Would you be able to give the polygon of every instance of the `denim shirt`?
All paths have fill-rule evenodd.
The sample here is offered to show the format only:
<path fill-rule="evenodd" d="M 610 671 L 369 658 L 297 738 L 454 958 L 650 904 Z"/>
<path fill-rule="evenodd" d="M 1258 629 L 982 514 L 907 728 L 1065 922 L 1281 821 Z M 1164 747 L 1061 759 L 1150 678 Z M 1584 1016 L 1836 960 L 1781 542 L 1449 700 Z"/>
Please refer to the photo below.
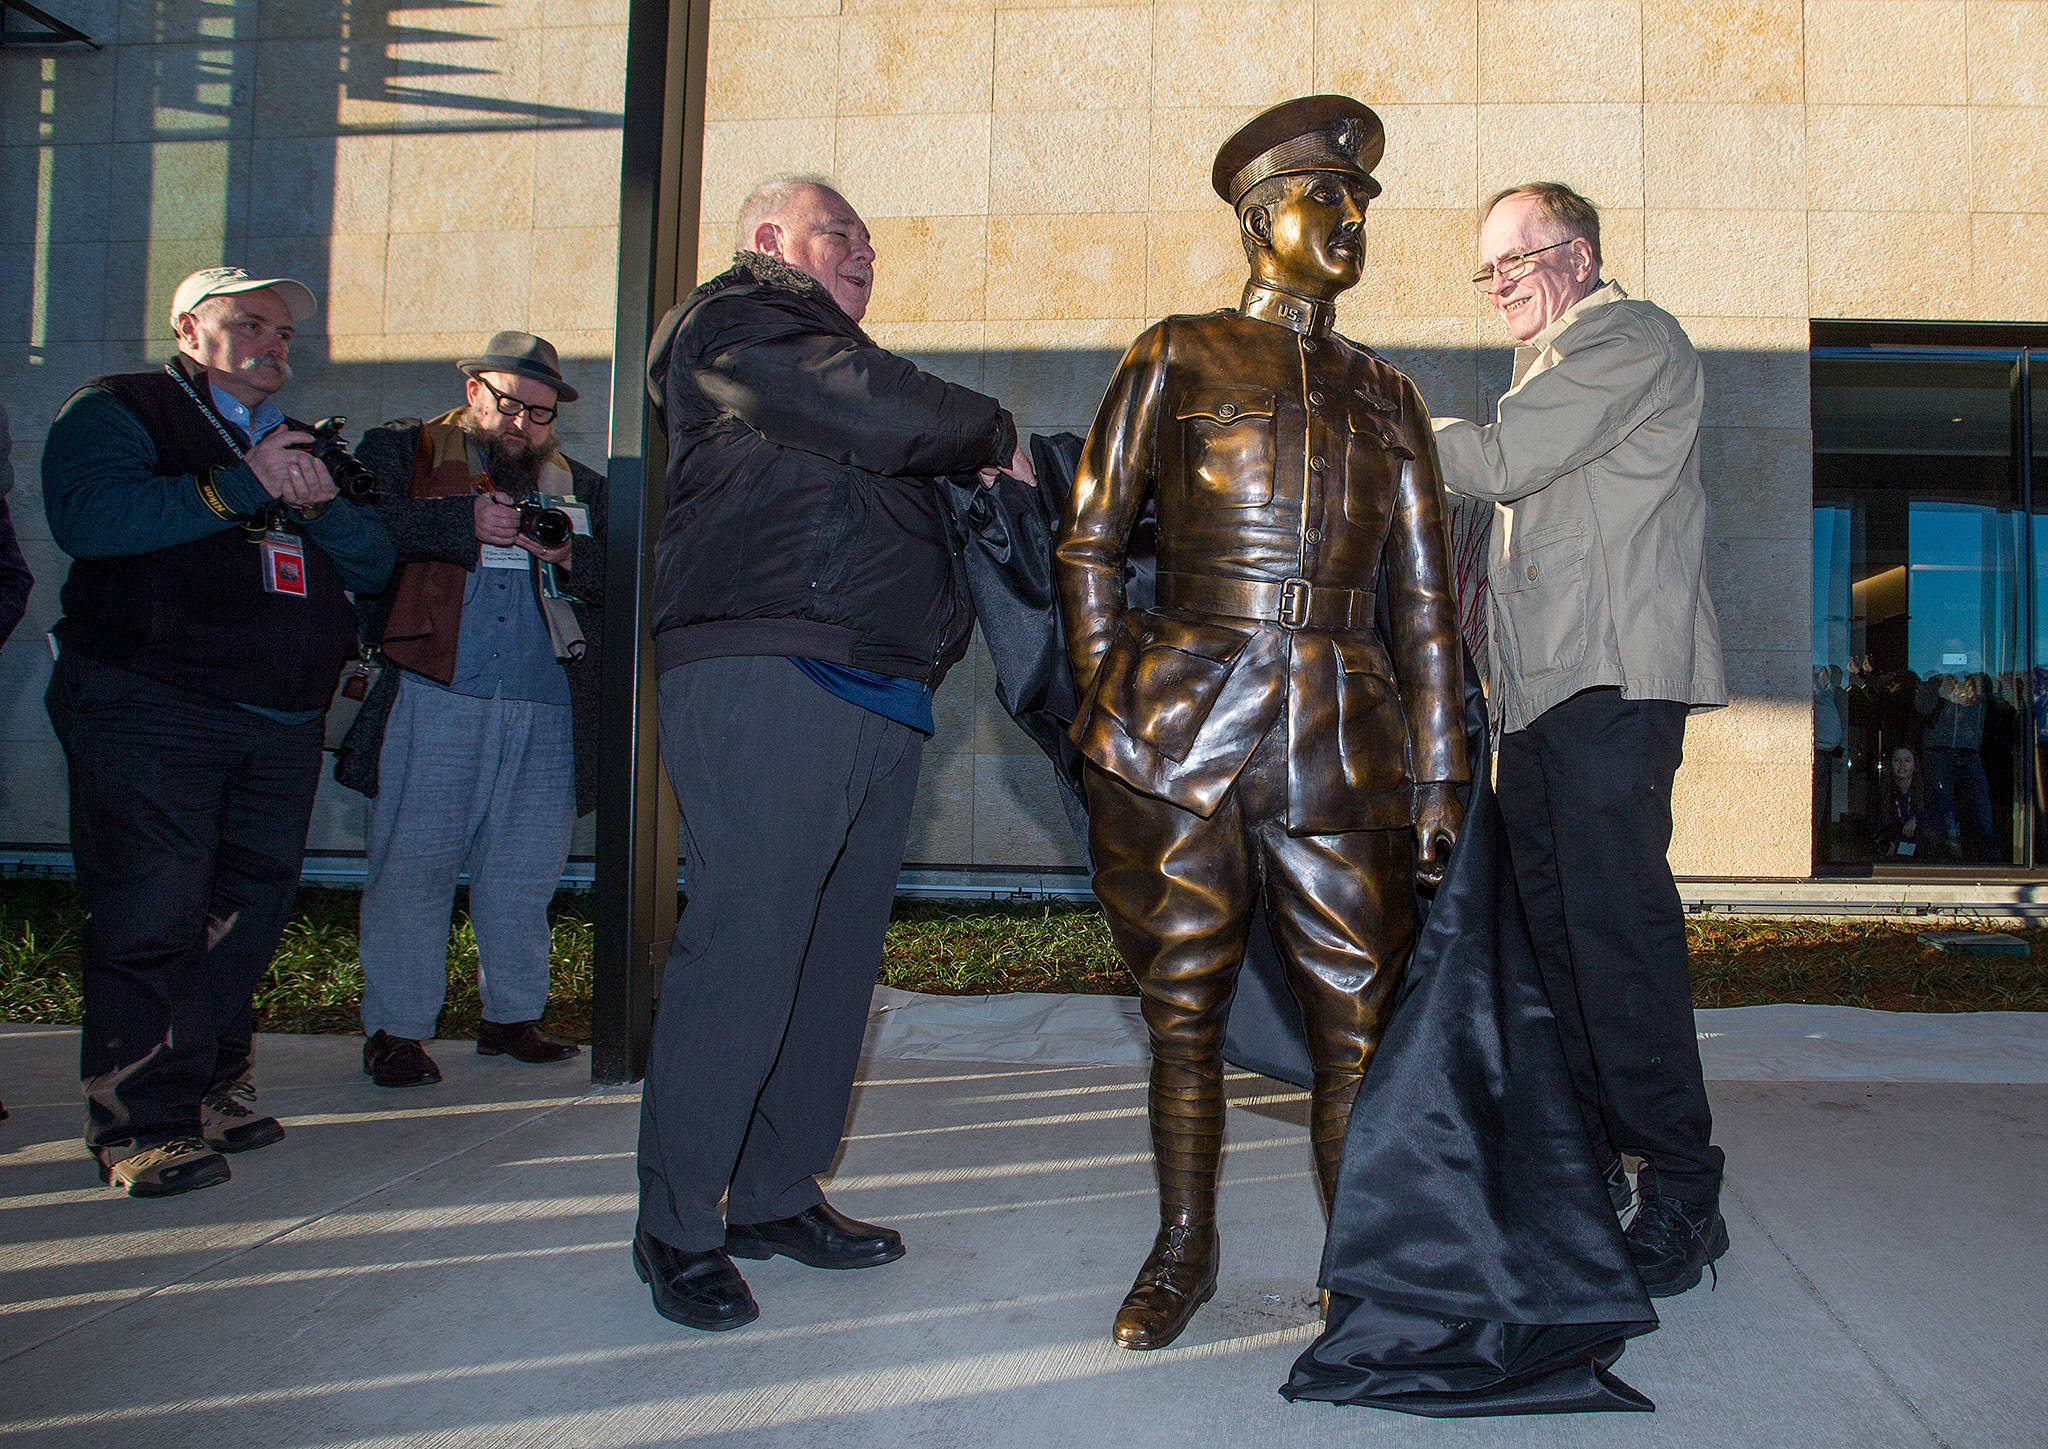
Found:
<path fill-rule="evenodd" d="M 457 637 L 457 654 L 452 678 L 446 686 L 421 677 L 423 683 L 471 697 L 519 700 L 569 707 L 572 698 L 566 673 L 556 657 L 535 589 L 536 559 L 521 552 L 522 567 L 491 567 L 488 562 L 493 547 L 483 544 L 479 565 L 468 575 Z M 472 442 L 469 455 L 474 471 L 485 471 L 481 452 Z"/>

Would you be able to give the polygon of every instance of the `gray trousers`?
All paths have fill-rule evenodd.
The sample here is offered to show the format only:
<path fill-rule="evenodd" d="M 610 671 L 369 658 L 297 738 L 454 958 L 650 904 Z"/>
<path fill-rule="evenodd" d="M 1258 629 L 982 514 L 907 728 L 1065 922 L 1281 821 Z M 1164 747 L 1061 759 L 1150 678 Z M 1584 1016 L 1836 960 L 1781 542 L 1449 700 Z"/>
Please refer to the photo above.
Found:
<path fill-rule="evenodd" d="M 639 1147 L 640 1229 L 682 1251 L 722 1246 L 725 1220 L 746 1224 L 792 1216 L 823 1201 L 815 1177 L 829 1168 L 838 1148 L 907 834 L 923 746 L 920 733 L 837 698 L 779 656 L 699 660 L 662 673 L 659 688 L 661 754 L 678 797 L 687 900 L 665 966 L 644 1087 Z"/>
<path fill-rule="evenodd" d="M 569 706 L 464 696 L 436 688 L 403 676 L 382 745 L 367 839 L 367 878 L 360 911 L 360 954 L 364 980 L 361 1014 L 365 1033 L 431 1039 L 446 995 L 450 920 L 455 887 L 466 863 L 470 877 L 469 907 L 479 955 L 479 988 L 486 1020 L 517 1023 L 541 1017 L 548 995 L 551 936 L 547 913 L 568 856 L 575 815 L 574 760 Z"/>

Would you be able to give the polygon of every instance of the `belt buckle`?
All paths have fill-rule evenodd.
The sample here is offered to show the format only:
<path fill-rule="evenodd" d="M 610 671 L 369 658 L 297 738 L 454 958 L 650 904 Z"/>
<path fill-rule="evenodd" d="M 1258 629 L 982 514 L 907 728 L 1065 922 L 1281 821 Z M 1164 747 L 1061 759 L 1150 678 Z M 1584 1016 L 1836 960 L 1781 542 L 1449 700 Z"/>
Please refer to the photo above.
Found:
<path fill-rule="evenodd" d="M 1296 576 L 1282 582 L 1277 620 L 1285 629 L 1298 630 L 1309 622 L 1311 585 L 1307 579 Z"/>

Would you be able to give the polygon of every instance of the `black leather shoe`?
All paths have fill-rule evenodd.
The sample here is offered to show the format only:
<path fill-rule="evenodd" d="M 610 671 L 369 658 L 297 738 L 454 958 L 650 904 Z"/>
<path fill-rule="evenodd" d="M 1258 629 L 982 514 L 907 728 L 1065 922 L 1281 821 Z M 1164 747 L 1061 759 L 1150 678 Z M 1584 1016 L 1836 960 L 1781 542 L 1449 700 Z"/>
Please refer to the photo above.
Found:
<path fill-rule="evenodd" d="M 637 1275 L 650 1286 L 654 1310 L 669 1321 L 707 1331 L 723 1331 L 737 1328 L 757 1318 L 760 1311 L 747 1286 L 725 1251 L 716 1248 L 695 1253 L 679 1250 L 643 1231 L 636 1231 L 631 1254 Z"/>
<path fill-rule="evenodd" d="M 1150 1253 L 1114 1319 L 1113 1340 L 1120 1346 L 1138 1351 L 1165 1348 L 1181 1334 L 1196 1311 L 1214 1295 L 1220 1251 L 1218 1234 L 1214 1223 L 1194 1224 L 1174 1221 L 1161 1227 Z"/>
<path fill-rule="evenodd" d="M 376 1085 L 397 1088 L 408 1087 L 441 1082 L 441 1072 L 418 1040 L 393 1036 L 380 1029 L 375 1035 L 366 1040 L 363 1057 L 365 1073 L 371 1076 Z"/>
<path fill-rule="evenodd" d="M 537 1020 L 512 1023 L 497 1023 L 486 1020 L 479 1024 L 476 1052 L 483 1056 L 509 1055 L 521 1062 L 535 1064 L 559 1062 L 579 1055 L 582 1048 L 574 1044 L 556 1039 L 542 1032 Z"/>
<path fill-rule="evenodd" d="M 881 1265 L 902 1257 L 906 1251 L 900 1235 L 891 1229 L 850 1219 L 826 1202 L 822 1202 L 793 1217 L 756 1224 L 727 1224 L 726 1250 L 734 1256 L 765 1260 L 779 1254 L 809 1266 L 828 1269 L 857 1269 Z"/>
<path fill-rule="evenodd" d="M 1693 1288 L 1730 1246 L 1725 1220 L 1716 1207 L 1689 1205 L 1652 1191 L 1642 1194 L 1638 1211 L 1624 1237 L 1647 1294 L 1654 1298 L 1672 1296 Z"/>

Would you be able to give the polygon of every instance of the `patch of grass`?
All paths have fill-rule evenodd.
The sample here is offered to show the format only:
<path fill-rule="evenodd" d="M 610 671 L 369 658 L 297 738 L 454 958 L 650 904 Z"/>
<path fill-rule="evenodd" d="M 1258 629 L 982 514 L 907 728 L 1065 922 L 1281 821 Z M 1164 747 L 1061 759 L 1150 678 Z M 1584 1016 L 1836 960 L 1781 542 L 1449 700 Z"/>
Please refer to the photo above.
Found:
<path fill-rule="evenodd" d="M 2048 928 L 2005 928 L 2029 944 L 2030 955 L 1972 955 L 1936 950 L 1916 938 L 1932 924 L 1889 921 L 1785 921 L 1704 917 L 1687 922 L 1696 1006 L 1730 1006 L 1782 1002 L 1846 1005 L 1900 1011 L 2048 1010 Z"/>
<path fill-rule="evenodd" d="M 2028 958 L 1936 952 L 1916 938 L 1933 923 L 1890 920 L 1788 921 L 1702 917 L 1688 921 L 1695 1001 L 1700 1007 L 1795 1002 L 1916 1011 L 2048 1010 L 2048 928 L 2008 928 L 2032 948 Z M 1098 911 L 1091 906 L 987 904 L 970 906 L 900 903 L 887 933 L 880 980 L 891 987 L 947 995 L 1034 991 L 1130 995 L 1136 990 Z M 303 1033 L 355 1033 L 362 978 L 357 957 L 358 893 L 311 888 L 302 892 L 275 959 L 255 997 L 260 1029 Z M 70 882 L 0 881 L 0 1020 L 75 1024 L 81 1009 L 78 948 L 85 920 L 76 887 Z M 572 1040 L 589 1041 L 594 933 L 588 895 L 563 893 L 552 902 L 552 994 L 544 1020 L 549 1030 Z M 471 1036 L 480 1017 L 475 939 L 460 895 L 449 945 L 450 990 L 441 1025 L 442 1036 Z"/>
<path fill-rule="evenodd" d="M 941 995 L 989 994 L 1026 991 L 1122 995 L 1136 994 L 1131 974 L 1114 947 L 1099 909 L 1092 907 L 997 904 L 971 907 L 905 902 L 898 905 L 887 934 L 880 976 L 881 985 Z"/>

